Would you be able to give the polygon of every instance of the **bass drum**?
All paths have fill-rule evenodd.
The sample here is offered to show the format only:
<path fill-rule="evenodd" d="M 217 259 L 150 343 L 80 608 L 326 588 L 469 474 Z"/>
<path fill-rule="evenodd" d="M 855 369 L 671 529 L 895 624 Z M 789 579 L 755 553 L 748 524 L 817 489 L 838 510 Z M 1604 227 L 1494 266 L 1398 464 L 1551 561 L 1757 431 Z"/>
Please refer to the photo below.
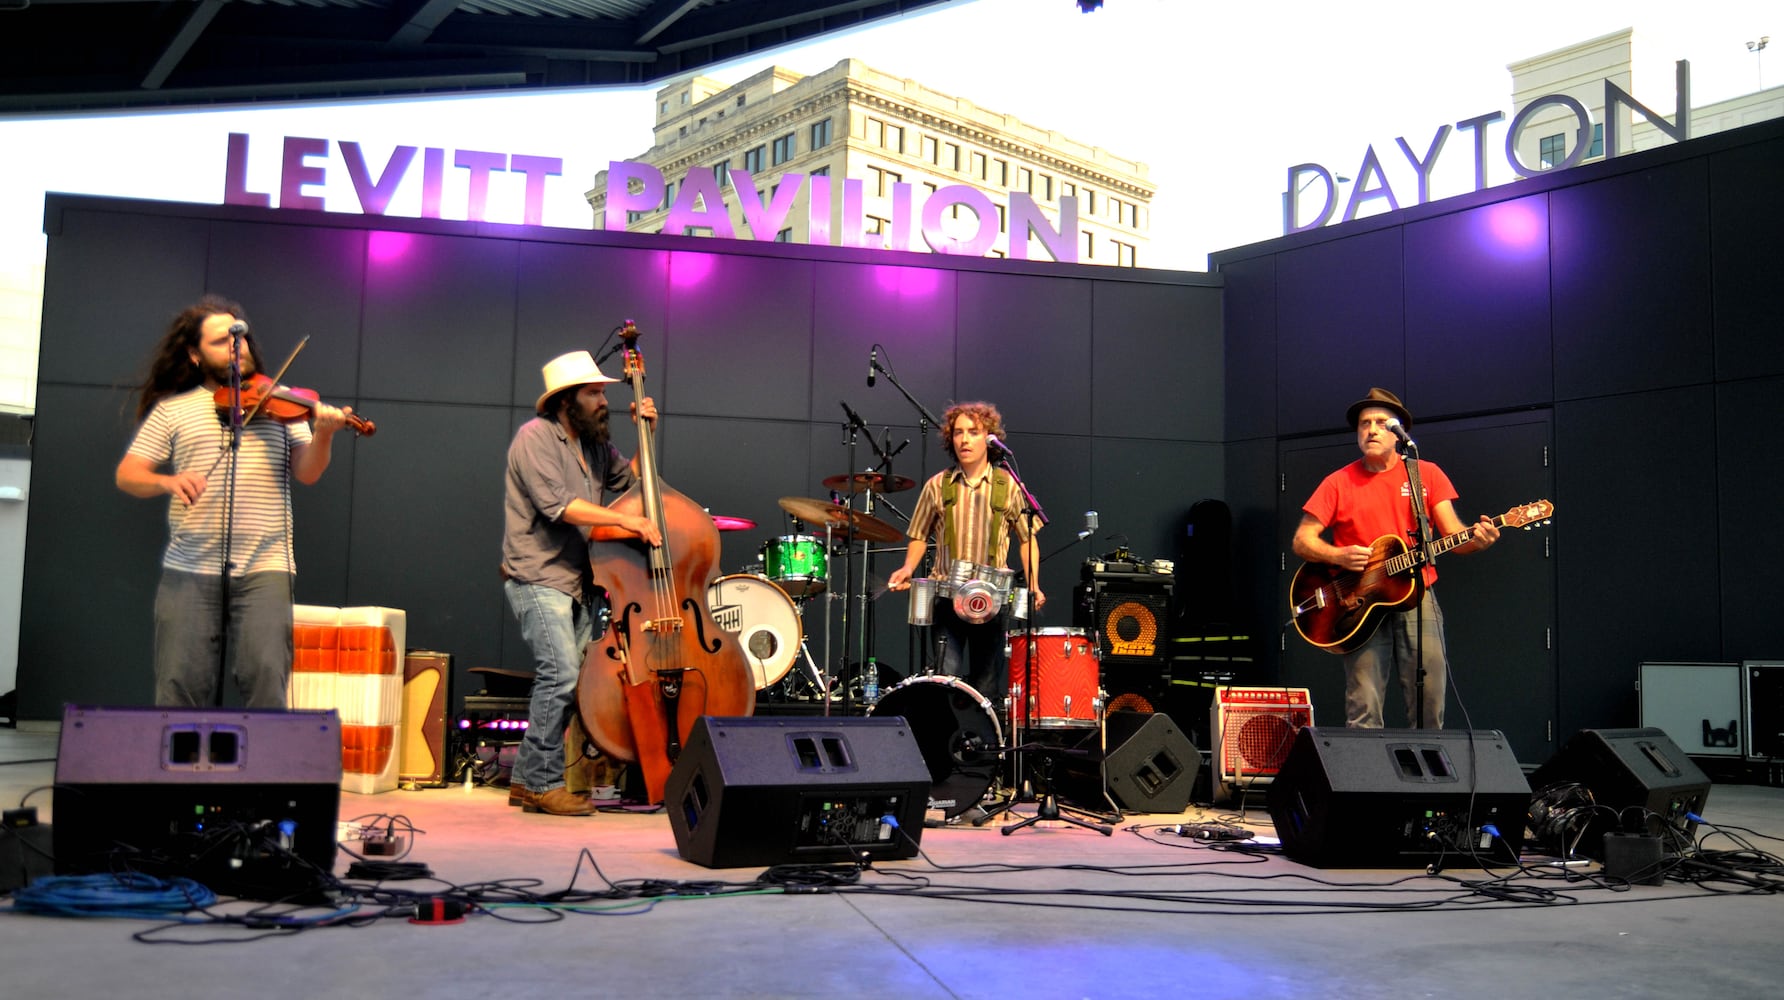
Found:
<path fill-rule="evenodd" d="M 1002 734 L 990 701 L 959 679 L 945 676 L 921 676 L 908 679 L 884 692 L 868 714 L 879 716 L 903 716 L 929 769 L 932 783 L 929 806 L 950 820 L 978 804 L 1000 771 Z"/>
<path fill-rule="evenodd" d="M 779 586 L 765 577 L 751 574 L 734 574 L 717 578 L 708 589 L 708 606 L 712 618 L 721 629 L 736 634 L 750 670 L 755 689 L 762 690 L 782 680 L 794 665 L 803 639 L 802 625 L 794 603 Z"/>

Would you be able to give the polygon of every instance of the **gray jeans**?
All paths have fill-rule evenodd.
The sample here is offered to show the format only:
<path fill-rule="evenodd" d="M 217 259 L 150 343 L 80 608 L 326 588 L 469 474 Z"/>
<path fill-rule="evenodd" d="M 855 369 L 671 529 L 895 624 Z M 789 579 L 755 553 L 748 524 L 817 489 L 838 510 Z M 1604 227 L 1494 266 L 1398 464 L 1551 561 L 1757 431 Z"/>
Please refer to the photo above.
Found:
<path fill-rule="evenodd" d="M 224 671 L 220 576 L 164 570 L 156 593 L 154 647 L 155 705 L 175 707 L 210 707 L 216 703 L 219 681 Z M 247 707 L 285 709 L 287 684 L 294 656 L 291 573 L 265 571 L 230 580 L 226 667 Z"/>
<path fill-rule="evenodd" d="M 1378 729 L 1385 726 L 1385 707 L 1389 675 L 1397 667 L 1404 694 L 1408 729 L 1417 725 L 1416 671 L 1419 624 L 1423 622 L 1423 658 L 1426 674 L 1424 686 L 1424 728 L 1442 729 L 1447 688 L 1447 667 L 1442 611 L 1432 590 L 1426 589 L 1420 607 L 1386 615 L 1374 635 L 1365 644 L 1343 658 L 1347 669 L 1346 698 L 1347 726 Z"/>

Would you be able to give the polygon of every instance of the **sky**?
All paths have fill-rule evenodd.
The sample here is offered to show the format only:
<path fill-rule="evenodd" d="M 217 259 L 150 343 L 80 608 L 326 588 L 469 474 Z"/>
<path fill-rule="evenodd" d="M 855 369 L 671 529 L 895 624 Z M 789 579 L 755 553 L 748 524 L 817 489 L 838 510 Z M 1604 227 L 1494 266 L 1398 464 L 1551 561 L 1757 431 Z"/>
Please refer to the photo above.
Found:
<path fill-rule="evenodd" d="M 772 63 L 813 74 L 847 57 L 1146 164 L 1156 189 L 1144 266 L 1204 271 L 1209 253 L 1281 235 L 1281 197 L 1288 167 L 1311 162 L 1352 177 L 1373 145 L 1403 205 L 1416 201 L 1413 176 L 1394 139 L 1423 152 L 1440 126 L 1494 111 L 1512 116 L 1509 63 L 1626 27 L 1638 29 L 1635 98 L 1661 111 L 1672 108 L 1671 60 L 1691 59 L 1693 105 L 1703 105 L 1784 81 L 1784 10 L 1777 3 L 1577 0 L 1496 11 L 1481 5 L 1405 0 L 1346 6 L 1292 0 L 1218 5 L 1191 0 L 1109 0 L 1096 12 L 1080 13 L 1074 0 L 970 0 L 703 71 L 728 85 Z M 401 144 L 562 158 L 565 173 L 546 182 L 545 224 L 586 229 L 594 224 L 583 194 L 609 161 L 631 159 L 650 147 L 655 91 L 667 81 L 643 87 L 474 98 L 435 98 L 64 117 L 0 117 L 0 289 L 17 288 L 41 268 L 43 197 L 49 191 L 206 203 L 223 201 L 228 133 L 249 134 L 247 189 L 276 193 L 281 141 L 288 135 L 360 143 L 374 170 Z M 1464 193 L 1473 181 L 1467 143 L 1452 136 L 1434 175 L 1433 198 Z M 498 175 L 490 190 L 490 220 L 520 222 L 519 176 Z M 338 153 L 326 159 L 328 211 L 358 211 Z M 463 171 L 449 170 L 444 217 L 464 218 Z M 419 184 L 407 183 L 389 207 L 392 215 L 418 215 Z M 1745 43 L 1776 31 L 1780 48 L 1754 55 Z M 1512 176 L 1499 155 L 1490 182 Z M 1498 123 L 1490 141 L 1502 147 L 1505 122 Z"/>

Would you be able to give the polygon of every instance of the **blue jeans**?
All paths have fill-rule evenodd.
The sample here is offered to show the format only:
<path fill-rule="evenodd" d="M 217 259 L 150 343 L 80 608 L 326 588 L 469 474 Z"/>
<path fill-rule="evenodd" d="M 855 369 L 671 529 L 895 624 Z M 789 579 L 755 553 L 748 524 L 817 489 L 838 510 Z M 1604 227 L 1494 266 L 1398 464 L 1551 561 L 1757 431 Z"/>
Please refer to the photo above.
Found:
<path fill-rule="evenodd" d="M 288 679 L 294 656 L 292 600 L 293 576 L 284 572 L 263 572 L 230 579 L 226 665 L 219 660 L 223 653 L 221 576 L 163 569 L 154 604 L 154 647 L 155 705 L 166 707 L 211 707 L 217 703 L 219 682 L 226 666 L 247 708 L 285 709 Z"/>
<path fill-rule="evenodd" d="M 528 723 L 511 779 L 533 792 L 544 793 L 564 784 L 564 735 L 574 701 L 577 682 L 585 648 L 593 637 L 593 607 L 551 587 L 508 580 L 504 585 L 505 596 L 518 621 L 521 633 L 533 656 L 535 676 L 531 692 Z"/>
<path fill-rule="evenodd" d="M 1419 624 L 1423 620 L 1423 658 L 1426 674 L 1424 688 L 1424 728 L 1442 729 L 1447 685 L 1447 667 L 1442 612 L 1433 591 L 1426 588 L 1420 608 L 1386 615 L 1373 636 L 1362 646 L 1345 656 L 1347 727 L 1380 728 L 1385 726 L 1384 709 L 1389 672 L 1397 665 L 1407 709 L 1407 728 L 1417 725 L 1417 685 L 1416 670 Z"/>

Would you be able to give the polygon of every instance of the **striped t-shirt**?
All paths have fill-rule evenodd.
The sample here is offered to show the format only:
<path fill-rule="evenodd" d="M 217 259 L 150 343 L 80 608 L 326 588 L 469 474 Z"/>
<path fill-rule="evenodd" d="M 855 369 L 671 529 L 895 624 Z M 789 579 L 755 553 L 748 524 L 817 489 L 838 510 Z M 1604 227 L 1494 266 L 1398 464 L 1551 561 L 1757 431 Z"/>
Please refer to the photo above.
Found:
<path fill-rule="evenodd" d="M 208 477 L 204 491 L 192 506 L 170 495 L 168 513 L 169 540 L 163 559 L 164 568 L 213 575 L 221 574 L 222 528 L 231 468 L 226 420 L 214 404 L 212 391 L 201 386 L 160 400 L 145 419 L 127 452 L 148 460 L 160 471 L 193 471 Z M 237 480 L 230 547 L 235 576 L 268 571 L 294 572 L 291 538 L 290 466 L 292 449 L 309 444 L 312 434 L 307 422 L 285 424 L 269 419 L 256 419 L 245 425 L 235 463 Z"/>
<path fill-rule="evenodd" d="M 957 465 L 934 474 L 924 485 L 910 520 L 907 535 L 914 540 L 928 540 L 934 535 L 933 574 L 943 577 L 948 573 L 954 559 L 967 559 L 975 563 L 1001 568 L 1006 566 L 1011 539 L 1026 540 L 1029 526 L 1021 514 L 1022 506 L 1020 494 L 1012 487 L 1006 501 L 1008 508 L 1002 515 L 1010 527 L 1003 533 L 996 551 L 990 553 L 991 527 L 997 513 L 991 508 L 995 470 L 986 470 L 976 486 L 969 482 Z M 946 538 L 946 482 L 950 479 L 958 480 L 958 508 L 955 518 L 953 538 Z"/>

